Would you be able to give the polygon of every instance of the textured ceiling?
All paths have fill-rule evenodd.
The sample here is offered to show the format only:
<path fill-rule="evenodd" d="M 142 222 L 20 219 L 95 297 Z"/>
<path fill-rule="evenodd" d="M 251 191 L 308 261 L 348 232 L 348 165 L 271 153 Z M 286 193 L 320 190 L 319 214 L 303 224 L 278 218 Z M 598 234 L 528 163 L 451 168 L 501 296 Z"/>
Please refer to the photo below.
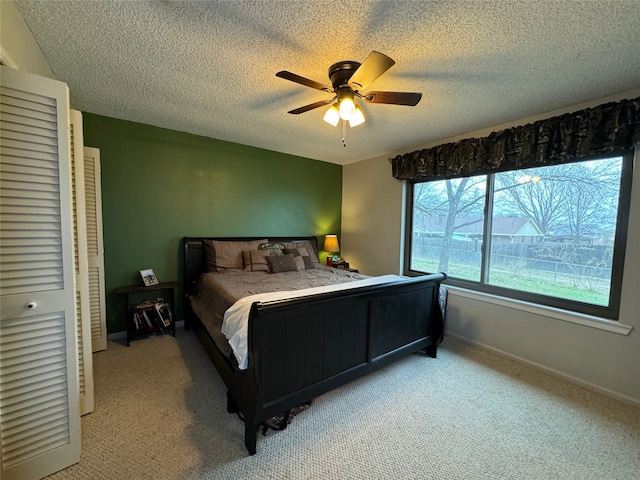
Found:
<path fill-rule="evenodd" d="M 176 2 L 170 1 L 16 1 L 18 7 L 58 79 L 69 84 L 73 108 L 339 164 L 405 151 L 448 137 L 550 111 L 640 87 L 640 9 L 638 0 L 525 0 L 409 1 L 237 0 Z M 334 128 L 322 121 L 324 107 L 295 116 L 286 111 L 332 97 L 328 94 L 275 77 L 276 71 L 287 70 L 322 83 L 328 83 L 327 68 L 340 60 L 363 61 L 373 49 L 385 53 L 397 63 L 368 89 L 423 92 L 422 101 L 415 107 L 363 104 L 366 124 L 347 130 L 347 147 L 342 147 L 342 127 Z"/>

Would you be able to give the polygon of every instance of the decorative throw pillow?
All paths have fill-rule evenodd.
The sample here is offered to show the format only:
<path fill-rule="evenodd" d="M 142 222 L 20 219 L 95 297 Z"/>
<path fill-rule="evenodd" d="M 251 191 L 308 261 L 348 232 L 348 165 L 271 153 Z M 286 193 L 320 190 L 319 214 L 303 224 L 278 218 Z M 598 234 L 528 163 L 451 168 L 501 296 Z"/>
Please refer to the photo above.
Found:
<path fill-rule="evenodd" d="M 322 265 L 321 264 L 318 258 L 318 253 L 309 241 L 306 242 L 302 242 L 302 246 L 306 248 L 307 251 L 313 265 L 318 267 Z M 303 254 L 301 250 L 301 253 L 304 257 L 304 252 Z"/>
<path fill-rule="evenodd" d="M 321 265 L 318 259 L 317 252 L 309 241 L 294 241 L 292 242 L 284 242 L 284 247 L 287 249 L 297 249 L 302 256 L 308 256 L 315 268 L 319 267 Z"/>
<path fill-rule="evenodd" d="M 305 267 L 305 270 L 312 269 L 316 268 L 315 267 L 312 261 L 311 257 L 307 256 L 301 256 L 302 259 Z"/>
<path fill-rule="evenodd" d="M 296 265 L 298 265 L 298 270 L 309 270 L 315 268 L 312 261 L 310 255 L 302 255 L 297 248 L 285 248 L 283 251 L 285 255 L 288 253 L 292 254 L 296 261 Z M 305 253 L 307 253 L 307 250 L 304 246 L 301 250 Z"/>
<path fill-rule="evenodd" d="M 244 269 L 242 250 L 257 250 L 260 244 L 268 242 L 267 238 L 250 241 L 238 241 L 206 240 L 203 241 L 206 261 L 206 271 L 211 272 L 220 271 L 226 269 Z"/>
<path fill-rule="evenodd" d="M 305 264 L 302 256 L 295 256 L 293 257 L 296 265 L 297 270 L 300 271 L 305 270 Z"/>
<path fill-rule="evenodd" d="M 269 254 L 269 250 L 250 250 L 252 251 L 243 250 L 243 255 L 244 271 L 269 271 L 269 265 L 266 258 Z"/>
<path fill-rule="evenodd" d="M 284 246 L 283 244 L 279 243 L 262 243 L 259 247 L 260 250 L 266 250 L 270 252 L 269 255 L 274 256 L 280 256 L 284 254 L 283 252 Z"/>
<path fill-rule="evenodd" d="M 298 270 L 293 254 L 282 254 L 284 255 L 267 256 L 266 258 L 270 268 L 271 273 L 278 273 Z"/>

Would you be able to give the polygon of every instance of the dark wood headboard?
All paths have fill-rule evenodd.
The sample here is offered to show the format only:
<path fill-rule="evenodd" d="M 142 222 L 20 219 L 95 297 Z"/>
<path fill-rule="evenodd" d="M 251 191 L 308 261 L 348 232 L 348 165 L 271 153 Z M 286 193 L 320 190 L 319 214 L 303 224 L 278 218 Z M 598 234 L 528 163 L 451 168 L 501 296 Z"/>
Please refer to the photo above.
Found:
<path fill-rule="evenodd" d="M 269 236 L 263 236 L 261 237 L 183 237 L 184 249 L 184 263 L 183 286 L 185 295 L 191 295 L 196 292 L 198 280 L 201 274 L 205 272 L 206 263 L 203 240 L 241 241 L 260 240 L 258 239 L 268 238 L 269 242 L 283 242 L 308 241 L 315 249 L 317 255 L 318 251 L 318 240 L 316 236 L 275 237 Z"/>

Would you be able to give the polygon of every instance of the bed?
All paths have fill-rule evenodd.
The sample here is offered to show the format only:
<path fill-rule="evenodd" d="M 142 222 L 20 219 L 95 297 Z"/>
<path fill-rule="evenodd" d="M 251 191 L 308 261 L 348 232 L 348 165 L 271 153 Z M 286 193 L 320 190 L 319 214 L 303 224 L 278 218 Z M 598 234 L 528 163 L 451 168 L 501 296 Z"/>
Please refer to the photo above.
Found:
<path fill-rule="evenodd" d="M 439 302 L 440 286 L 446 275 L 436 274 L 408 279 L 395 276 L 380 280 L 369 280 L 365 277 L 351 274 L 348 287 L 319 287 L 320 293 L 309 294 L 309 290 L 303 290 L 301 295 L 279 295 L 247 299 L 247 317 L 245 323 L 246 364 L 242 365 L 229 349 L 221 345 L 220 333 L 211 328 L 211 318 L 199 318 L 192 305 L 193 300 L 201 317 L 210 317 L 211 313 L 204 313 L 195 298 L 209 297 L 203 291 L 204 279 L 216 275 L 202 275 L 211 269 L 209 245 L 230 245 L 234 242 L 244 246 L 266 241 L 264 237 L 240 238 L 184 237 L 184 309 L 185 329 L 194 331 L 227 387 L 227 411 L 241 413 L 245 423 L 245 446 L 251 455 L 256 453 L 257 435 L 260 424 L 275 415 L 281 414 L 335 388 L 406 356 L 422 350 L 430 357 L 436 358 L 438 344 L 444 332 L 443 317 Z M 304 245 L 314 259 L 315 276 L 337 270 L 317 264 L 317 237 L 270 237 L 267 241 L 302 247 L 290 251 L 305 253 Z M 240 273 L 226 271 L 228 277 L 240 277 Z M 245 270 L 241 264 L 233 270 Z M 249 258 L 244 250 L 244 263 Z M 287 273 L 271 274 L 286 277 Z"/>

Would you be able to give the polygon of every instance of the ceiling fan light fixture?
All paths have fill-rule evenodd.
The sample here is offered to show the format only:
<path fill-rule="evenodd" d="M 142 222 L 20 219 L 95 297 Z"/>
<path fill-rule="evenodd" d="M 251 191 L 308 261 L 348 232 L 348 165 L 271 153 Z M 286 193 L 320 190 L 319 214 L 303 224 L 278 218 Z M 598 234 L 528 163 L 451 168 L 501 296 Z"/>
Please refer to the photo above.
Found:
<path fill-rule="evenodd" d="M 362 111 L 359 106 L 356 105 L 355 109 L 350 119 L 349 120 L 350 127 L 354 127 L 359 125 L 365 122 L 365 118 Z"/>
<path fill-rule="evenodd" d="M 338 123 L 340 120 L 340 115 L 339 110 L 335 104 L 328 109 L 323 118 L 324 121 L 335 127 Z"/>

